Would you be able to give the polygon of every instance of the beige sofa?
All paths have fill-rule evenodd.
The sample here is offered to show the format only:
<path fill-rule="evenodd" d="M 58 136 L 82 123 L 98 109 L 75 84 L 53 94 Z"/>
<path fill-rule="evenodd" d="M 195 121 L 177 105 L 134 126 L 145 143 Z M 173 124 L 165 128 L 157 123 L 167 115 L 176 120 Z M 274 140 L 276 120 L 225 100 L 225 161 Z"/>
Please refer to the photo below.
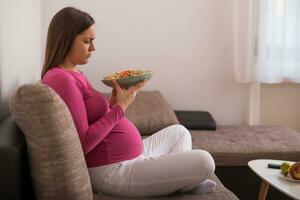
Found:
<path fill-rule="evenodd" d="M 28 155 L 31 183 L 33 183 L 33 188 L 35 199 L 62 199 L 66 200 L 70 199 L 74 200 L 103 199 L 109 200 L 128 199 L 132 198 L 109 196 L 109 195 L 93 193 L 91 187 L 86 165 L 78 136 L 69 112 L 65 104 L 53 90 L 42 84 L 27 84 L 20 87 L 12 97 L 10 103 L 10 108 L 13 118 L 21 129 L 25 136 L 26 144 Z M 127 110 L 126 115 L 137 127 L 144 137 L 172 124 L 179 123 L 173 111 L 158 91 L 149 91 L 147 92 L 140 92 L 137 96 L 135 101 Z M 233 193 L 224 187 L 217 177 L 213 174 L 211 178 L 217 182 L 217 186 L 215 191 L 206 195 L 176 194 L 164 197 L 159 197 L 155 199 L 217 200 L 234 200 L 238 199 Z M 16 129 L 6 129 L 0 126 L 0 130 L 8 130 L 15 131 Z M 150 198 L 138 198 L 141 199 L 152 199 Z"/>

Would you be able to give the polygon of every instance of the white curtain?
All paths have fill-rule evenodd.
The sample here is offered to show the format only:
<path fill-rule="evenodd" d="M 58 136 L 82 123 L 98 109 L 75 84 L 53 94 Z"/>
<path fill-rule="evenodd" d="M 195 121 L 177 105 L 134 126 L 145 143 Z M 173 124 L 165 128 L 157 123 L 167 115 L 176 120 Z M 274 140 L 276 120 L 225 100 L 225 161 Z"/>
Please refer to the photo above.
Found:
<path fill-rule="evenodd" d="M 247 83 L 252 82 L 256 82 L 256 63 L 255 65 L 256 53 L 257 30 L 258 2 L 260 0 L 234 0 L 233 25 L 233 40 L 234 48 L 233 46 L 234 68 L 234 75 L 235 79 L 239 82 Z"/>
<path fill-rule="evenodd" d="M 242 17 L 243 21 L 241 22 L 247 24 L 247 29 L 235 28 L 235 33 L 238 37 L 234 38 L 236 51 L 240 51 L 234 56 L 236 57 L 240 54 L 244 55 L 244 58 L 236 58 L 235 66 L 235 71 L 236 77 L 239 82 L 279 83 L 280 82 L 300 82 L 300 0 L 248 0 L 244 1 L 236 0 L 235 13 L 235 17 Z M 242 16 L 240 12 L 243 6 L 245 7 Z M 235 22 L 234 27 L 240 27 L 241 25 Z"/>

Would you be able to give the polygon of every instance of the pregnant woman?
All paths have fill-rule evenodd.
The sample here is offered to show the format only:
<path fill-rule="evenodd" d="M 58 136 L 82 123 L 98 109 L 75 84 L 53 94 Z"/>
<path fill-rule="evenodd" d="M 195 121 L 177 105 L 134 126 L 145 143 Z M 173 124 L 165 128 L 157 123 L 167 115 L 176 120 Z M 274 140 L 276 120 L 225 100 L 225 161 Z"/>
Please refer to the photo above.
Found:
<path fill-rule="evenodd" d="M 47 38 L 45 59 L 42 74 L 42 82 L 52 88 L 64 101 L 70 111 L 80 139 L 86 162 L 88 167 L 92 185 L 94 191 L 114 195 L 138 197 L 145 197 L 167 195 L 175 192 L 186 193 L 196 193 L 203 194 L 213 191 L 215 187 L 215 182 L 209 179 L 215 168 L 214 160 L 208 152 L 201 150 L 191 150 L 191 137 L 189 131 L 181 125 L 172 125 L 161 130 L 142 141 L 139 131 L 123 114 L 134 99 L 135 94 L 145 85 L 145 81 L 127 89 L 123 88 L 115 81 L 110 101 L 100 92 L 93 88 L 84 74 L 77 66 L 87 64 L 95 48 L 94 42 L 96 34 L 94 19 L 87 13 L 72 7 L 66 7 L 55 14 L 49 26 Z"/>

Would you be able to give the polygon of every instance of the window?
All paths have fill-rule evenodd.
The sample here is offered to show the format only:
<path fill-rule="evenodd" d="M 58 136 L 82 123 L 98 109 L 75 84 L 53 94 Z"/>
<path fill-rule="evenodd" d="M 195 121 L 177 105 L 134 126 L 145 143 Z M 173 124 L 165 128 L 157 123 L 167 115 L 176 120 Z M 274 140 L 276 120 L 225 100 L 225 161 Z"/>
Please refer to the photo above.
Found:
<path fill-rule="evenodd" d="M 256 80 L 263 83 L 287 82 L 300 82 L 300 0 L 260 0 L 258 4 L 258 22 L 257 53 L 255 62 Z"/>

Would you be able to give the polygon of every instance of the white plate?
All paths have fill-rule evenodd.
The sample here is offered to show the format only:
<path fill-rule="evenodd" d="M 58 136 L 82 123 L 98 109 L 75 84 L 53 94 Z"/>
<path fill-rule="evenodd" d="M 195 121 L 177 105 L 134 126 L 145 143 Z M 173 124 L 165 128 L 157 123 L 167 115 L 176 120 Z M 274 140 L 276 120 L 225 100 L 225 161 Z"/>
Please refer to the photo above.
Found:
<path fill-rule="evenodd" d="M 300 183 L 300 180 L 296 180 L 292 178 L 289 174 L 286 176 L 285 176 L 280 172 L 279 171 L 279 176 L 284 179 L 291 181 L 297 182 Z"/>

